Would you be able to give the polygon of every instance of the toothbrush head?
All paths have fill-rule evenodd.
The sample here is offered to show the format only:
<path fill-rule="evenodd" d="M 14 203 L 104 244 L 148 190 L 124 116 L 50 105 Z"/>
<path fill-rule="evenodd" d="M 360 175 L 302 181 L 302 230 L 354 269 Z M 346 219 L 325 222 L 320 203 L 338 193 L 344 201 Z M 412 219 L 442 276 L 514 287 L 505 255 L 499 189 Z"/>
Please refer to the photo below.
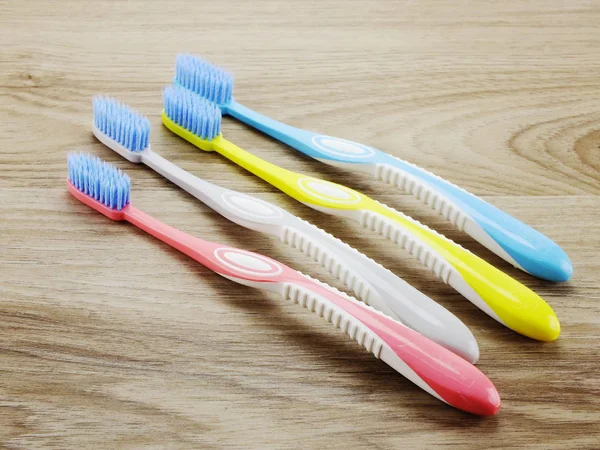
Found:
<path fill-rule="evenodd" d="M 163 92 L 164 106 L 162 117 L 164 125 L 172 131 L 200 148 L 208 151 L 213 150 L 212 140 L 221 135 L 221 124 L 222 118 L 221 111 L 215 103 L 211 102 L 189 90 L 176 85 L 168 85 Z"/>
<path fill-rule="evenodd" d="M 130 189 L 131 185 L 129 176 L 125 174 L 121 170 L 93 155 L 80 153 L 70 153 L 67 160 L 68 168 L 68 178 L 67 185 L 71 194 L 84 203 L 100 212 L 113 220 L 124 220 L 124 212 L 130 202 Z"/>
<path fill-rule="evenodd" d="M 93 99 L 93 107 L 94 119 L 92 127 L 93 134 L 104 144 L 132 162 L 142 162 L 140 153 L 149 148 L 150 124 L 149 119 L 128 106 L 110 97 L 98 96 Z"/>
<path fill-rule="evenodd" d="M 178 54 L 176 62 L 174 82 L 179 85 L 186 88 L 207 99 L 218 104 L 220 106 L 226 105 L 232 101 L 233 85 L 233 75 L 217 66 L 210 63 L 196 56 L 189 54 Z"/>

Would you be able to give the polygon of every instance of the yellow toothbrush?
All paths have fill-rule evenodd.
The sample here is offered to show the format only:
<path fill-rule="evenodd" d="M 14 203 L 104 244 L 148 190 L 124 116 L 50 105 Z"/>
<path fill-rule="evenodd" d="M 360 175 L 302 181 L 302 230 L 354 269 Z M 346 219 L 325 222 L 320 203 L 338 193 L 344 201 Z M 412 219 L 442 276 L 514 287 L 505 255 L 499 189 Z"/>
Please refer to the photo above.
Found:
<path fill-rule="evenodd" d="M 560 324 L 554 312 L 542 298 L 520 283 L 454 242 L 415 220 L 350 188 L 316 178 L 302 175 L 282 168 L 256 157 L 225 139 L 221 133 L 221 113 L 218 106 L 183 88 L 172 85 L 164 89 L 164 108 L 161 119 L 168 129 L 204 151 L 215 151 L 263 179 L 287 194 L 314 209 L 333 215 L 350 218 L 360 223 L 363 227 L 377 232 L 407 251 L 433 272 L 435 276 L 451 286 L 478 307 L 499 322 L 519 333 L 532 338 L 544 341 L 553 341 L 560 335 Z"/>

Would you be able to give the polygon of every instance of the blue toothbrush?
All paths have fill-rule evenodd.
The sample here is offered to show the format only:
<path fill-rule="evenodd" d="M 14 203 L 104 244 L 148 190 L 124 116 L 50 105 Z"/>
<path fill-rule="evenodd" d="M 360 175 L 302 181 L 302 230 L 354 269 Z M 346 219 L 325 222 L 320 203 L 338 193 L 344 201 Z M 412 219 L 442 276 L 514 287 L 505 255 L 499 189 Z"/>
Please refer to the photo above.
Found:
<path fill-rule="evenodd" d="M 573 268 L 569 257 L 555 242 L 536 230 L 463 189 L 415 165 L 369 146 L 292 127 L 262 115 L 236 102 L 233 98 L 233 78 L 232 74 L 194 55 L 180 54 L 177 58 L 174 82 L 218 104 L 224 114 L 228 114 L 313 158 L 330 165 L 369 174 L 376 178 L 418 198 L 471 237 L 514 266 L 537 277 L 552 281 L 566 281 L 572 276 Z"/>

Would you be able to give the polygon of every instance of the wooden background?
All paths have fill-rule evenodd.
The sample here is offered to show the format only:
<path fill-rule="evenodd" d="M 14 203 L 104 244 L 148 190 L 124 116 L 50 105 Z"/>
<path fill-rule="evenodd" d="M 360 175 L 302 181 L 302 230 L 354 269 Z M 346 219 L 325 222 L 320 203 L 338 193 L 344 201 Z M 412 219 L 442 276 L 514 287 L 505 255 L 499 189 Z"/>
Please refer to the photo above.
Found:
<path fill-rule="evenodd" d="M 600 5 L 592 1 L 463 2 L 415 1 L 250 1 L 104 2 L 0 0 L 0 252 L 0 443 L 9 448 L 418 448 L 444 446 L 459 448 L 600 448 L 600 308 L 599 304 L 600 236 Z M 151 117 L 154 149 L 191 172 L 213 182 L 272 201 L 346 240 L 449 308 L 471 327 L 481 346 L 480 366 L 500 390 L 504 406 L 496 417 L 480 419 L 449 408 L 411 384 L 310 313 L 266 294 L 230 283 L 131 226 L 112 222 L 71 198 L 65 190 L 66 154 L 75 149 L 91 152 L 117 164 L 131 174 L 135 204 L 165 222 L 202 237 L 264 253 L 329 281 L 323 270 L 273 239 L 237 227 L 144 167 L 132 165 L 98 143 L 90 134 L 91 97 L 99 92 L 115 96 Z M 470 190 L 544 232 L 562 246 L 574 261 L 574 279 L 557 285 L 535 279 L 512 268 L 409 198 L 360 176 L 352 177 L 308 159 L 230 119 L 224 119 L 224 135 L 255 153 L 285 167 L 349 184 L 427 223 L 502 268 L 542 295 L 554 308 L 562 322 L 562 338 L 551 344 L 536 343 L 503 328 L 381 239 L 365 235 L 356 225 L 311 211 L 218 156 L 203 154 L 160 127 L 161 89 L 172 78 L 175 54 L 191 50 L 235 72 L 238 101 L 296 126 L 367 143 L 414 162 Z"/>

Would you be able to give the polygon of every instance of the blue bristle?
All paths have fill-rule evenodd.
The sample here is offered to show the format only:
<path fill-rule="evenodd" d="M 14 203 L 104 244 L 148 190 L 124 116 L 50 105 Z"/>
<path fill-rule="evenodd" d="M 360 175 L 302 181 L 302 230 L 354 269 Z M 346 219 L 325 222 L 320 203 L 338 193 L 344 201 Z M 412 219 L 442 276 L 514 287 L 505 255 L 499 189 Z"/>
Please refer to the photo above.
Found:
<path fill-rule="evenodd" d="M 211 140 L 218 136 L 221 132 L 221 122 L 222 118 L 220 109 L 216 104 L 205 99 L 191 91 L 176 85 L 169 85 L 163 90 L 164 110 L 167 116 L 178 125 L 204 140 Z"/>
<path fill-rule="evenodd" d="M 129 176 L 124 173 L 119 169 L 95 156 L 89 154 L 77 153 L 73 153 L 68 155 L 68 176 L 70 181 L 78 190 L 108 207 L 114 210 L 122 210 L 130 201 L 130 190 L 131 184 Z"/>
<path fill-rule="evenodd" d="M 217 66 L 205 61 L 198 57 L 190 54 L 179 54 L 176 59 L 175 78 L 176 83 L 198 94 L 207 99 L 220 105 L 228 104 L 232 100 L 233 88 L 233 75 Z"/>
<path fill-rule="evenodd" d="M 121 103 L 114 99 L 108 97 L 98 96 L 93 99 L 94 125 L 103 133 L 126 148 L 134 152 L 139 152 L 147 148 L 149 143 L 150 129 L 150 124 L 147 118 L 126 105 Z"/>

